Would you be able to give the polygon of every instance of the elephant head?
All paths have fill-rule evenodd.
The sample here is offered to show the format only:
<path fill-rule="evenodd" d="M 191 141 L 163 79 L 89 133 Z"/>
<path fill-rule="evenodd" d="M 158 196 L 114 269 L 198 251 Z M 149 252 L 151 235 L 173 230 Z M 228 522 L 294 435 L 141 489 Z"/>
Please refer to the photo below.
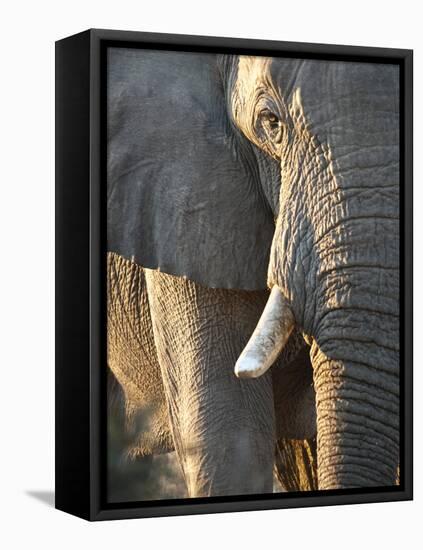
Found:
<path fill-rule="evenodd" d="M 233 66 L 231 92 L 233 121 L 254 146 L 278 162 L 281 180 L 279 206 L 271 250 L 267 279 L 271 295 L 255 331 L 236 364 L 236 375 L 246 378 L 260 376 L 272 365 L 295 326 L 310 344 L 317 412 L 318 488 L 326 489 L 394 485 L 399 450 L 399 67 L 387 64 L 241 57 Z"/>

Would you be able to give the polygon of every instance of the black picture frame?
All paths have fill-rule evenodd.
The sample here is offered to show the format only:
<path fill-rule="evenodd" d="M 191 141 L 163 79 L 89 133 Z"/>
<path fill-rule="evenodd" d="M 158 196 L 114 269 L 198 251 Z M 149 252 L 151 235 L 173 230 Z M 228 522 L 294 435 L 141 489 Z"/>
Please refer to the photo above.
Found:
<path fill-rule="evenodd" d="M 89 520 L 98 520 L 315 506 L 410 500 L 413 492 L 412 434 L 413 430 L 412 379 L 412 296 L 412 154 L 412 88 L 413 54 L 411 50 L 328 45 L 91 29 L 56 42 L 56 508 Z M 112 46 L 203 52 L 235 53 L 317 59 L 348 60 L 399 64 L 401 76 L 401 296 L 401 485 L 394 487 L 240 497 L 220 497 L 107 505 L 105 497 L 106 384 L 105 266 L 105 170 L 105 51 Z"/>

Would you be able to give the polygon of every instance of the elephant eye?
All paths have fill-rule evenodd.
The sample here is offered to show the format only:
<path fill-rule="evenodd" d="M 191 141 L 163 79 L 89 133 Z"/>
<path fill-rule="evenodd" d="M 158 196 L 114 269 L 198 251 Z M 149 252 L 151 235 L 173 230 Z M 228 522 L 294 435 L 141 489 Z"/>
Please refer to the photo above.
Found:
<path fill-rule="evenodd" d="M 279 127 L 280 123 L 278 116 L 274 113 L 268 110 L 265 110 L 261 112 L 260 117 L 262 121 L 263 124 L 267 124 L 269 127 L 274 128 Z"/>
<path fill-rule="evenodd" d="M 283 133 L 282 122 L 277 114 L 272 111 L 268 109 L 265 109 L 260 112 L 259 119 L 259 125 L 260 127 L 259 134 L 262 134 L 261 141 L 269 142 L 274 144 L 278 144 L 281 142 Z"/>
<path fill-rule="evenodd" d="M 267 116 L 267 120 L 269 124 L 269 126 L 274 127 L 279 126 L 279 122 L 280 122 L 278 118 L 275 114 L 270 112 Z"/>

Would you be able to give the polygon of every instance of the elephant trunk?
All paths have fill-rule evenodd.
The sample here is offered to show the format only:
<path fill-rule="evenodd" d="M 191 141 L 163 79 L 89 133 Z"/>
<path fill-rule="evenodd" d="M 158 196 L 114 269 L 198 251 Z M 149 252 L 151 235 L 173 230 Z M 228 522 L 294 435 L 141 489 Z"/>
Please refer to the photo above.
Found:
<path fill-rule="evenodd" d="M 317 442 L 319 489 L 328 489 L 394 485 L 399 458 L 399 393 L 398 374 L 392 366 L 395 362 L 396 353 L 384 350 L 374 344 L 366 345 L 357 343 L 352 350 L 351 340 L 343 339 L 336 342 L 339 353 L 333 348 L 330 355 L 338 357 L 344 355 L 346 359 L 333 359 L 314 342 L 311 349 L 316 395 L 317 419 Z M 366 358 L 360 362 L 359 356 Z"/>
<path fill-rule="evenodd" d="M 309 333 L 312 337 L 311 359 L 316 396 L 317 428 L 317 444 L 319 489 L 329 489 L 395 485 L 399 454 L 399 296 L 398 220 L 392 216 L 369 210 L 358 220 L 343 220 L 340 233 L 325 234 L 325 246 L 316 250 L 316 283 L 314 299 L 317 305 L 309 325 Z"/>

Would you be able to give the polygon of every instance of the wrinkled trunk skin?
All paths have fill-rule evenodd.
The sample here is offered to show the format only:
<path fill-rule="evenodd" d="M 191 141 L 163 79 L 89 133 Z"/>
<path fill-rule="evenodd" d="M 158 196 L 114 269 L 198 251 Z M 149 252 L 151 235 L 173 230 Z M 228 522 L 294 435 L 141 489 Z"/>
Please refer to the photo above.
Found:
<path fill-rule="evenodd" d="M 294 94 L 290 108 L 289 132 L 281 160 L 282 185 L 280 202 L 281 206 L 272 247 L 269 268 L 269 286 L 277 284 L 291 305 L 297 325 L 310 343 L 317 412 L 317 445 L 319 489 L 330 489 L 395 485 L 399 451 L 399 201 L 398 93 L 395 68 L 352 68 L 344 72 L 345 92 L 336 91 L 327 103 L 327 112 L 344 116 L 342 126 L 332 119 L 324 121 L 321 98 L 306 113 L 300 93 Z M 301 74 L 306 83 L 308 68 L 305 64 Z M 314 96 L 311 92 L 306 98 L 312 105 Z M 321 127 L 308 123 L 320 119 Z"/>
<path fill-rule="evenodd" d="M 196 497 L 219 495 L 239 495 L 251 493 L 271 493 L 273 489 L 273 470 L 275 435 L 275 424 L 271 373 L 255 381 L 238 381 L 233 372 L 234 364 L 259 318 L 267 298 L 267 292 L 232 291 L 206 288 L 189 281 L 155 271 L 145 270 L 155 340 L 169 412 L 174 443 L 187 485 L 189 496 Z"/>
<path fill-rule="evenodd" d="M 315 370 L 315 381 L 317 397 L 318 431 L 319 488 L 324 489 L 381 486 L 395 485 L 399 455 L 399 400 L 397 375 L 384 371 L 383 366 L 371 360 L 366 364 L 357 362 L 333 360 L 321 351 L 316 344 L 313 348 L 313 362 Z M 376 350 L 374 357 L 379 356 Z"/>
<path fill-rule="evenodd" d="M 347 221 L 338 224 L 335 234 L 326 233 L 317 239 L 322 245 L 314 248 L 309 254 L 308 288 L 301 289 L 304 281 L 295 280 L 296 286 L 286 285 L 285 291 L 291 292 L 291 300 L 297 305 L 296 314 L 297 322 L 312 341 L 311 358 L 313 366 L 317 416 L 317 442 L 319 489 L 328 489 L 395 485 L 399 453 L 399 323 L 398 225 L 396 220 L 362 216 L 359 227 Z M 277 281 L 290 281 L 278 276 Z"/>
<path fill-rule="evenodd" d="M 345 237 L 337 234 L 326 235 L 325 248 L 318 250 L 316 299 L 317 305 L 312 331 L 313 341 L 311 350 L 316 396 L 318 444 L 319 488 L 324 489 L 394 485 L 399 454 L 399 320 L 398 226 L 397 219 L 389 217 L 389 198 L 394 203 L 389 192 L 384 193 L 386 217 L 373 215 L 367 218 L 365 213 L 359 222 L 346 220 L 339 226 Z M 365 199 L 361 195 L 360 203 L 365 205 Z"/>

